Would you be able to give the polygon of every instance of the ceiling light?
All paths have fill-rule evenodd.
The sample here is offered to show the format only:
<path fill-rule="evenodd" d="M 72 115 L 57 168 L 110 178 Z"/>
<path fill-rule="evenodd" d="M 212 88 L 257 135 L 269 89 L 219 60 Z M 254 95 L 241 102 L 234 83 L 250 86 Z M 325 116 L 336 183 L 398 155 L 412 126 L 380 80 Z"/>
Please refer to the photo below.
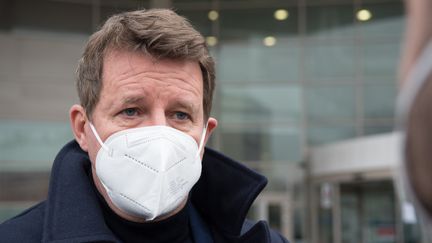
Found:
<path fill-rule="evenodd" d="M 277 40 L 275 37 L 272 36 L 268 36 L 263 39 L 263 44 L 268 47 L 274 46 L 276 44 Z"/>
<path fill-rule="evenodd" d="M 217 45 L 218 41 L 217 37 L 213 36 L 209 36 L 207 37 L 206 38 L 206 42 L 208 46 L 213 46 Z"/>
<path fill-rule="evenodd" d="M 210 12 L 209 10 L 208 17 L 211 21 L 215 21 L 217 20 L 219 16 L 218 11 L 214 10 L 211 10 Z"/>
<path fill-rule="evenodd" d="M 367 21 L 371 19 L 372 17 L 372 15 L 370 11 L 366 9 L 362 9 L 357 12 L 357 19 L 360 21 Z"/>
<path fill-rule="evenodd" d="M 287 10 L 283 9 L 279 9 L 274 12 L 274 18 L 277 20 L 282 21 L 287 19 L 289 15 L 289 12 Z"/>

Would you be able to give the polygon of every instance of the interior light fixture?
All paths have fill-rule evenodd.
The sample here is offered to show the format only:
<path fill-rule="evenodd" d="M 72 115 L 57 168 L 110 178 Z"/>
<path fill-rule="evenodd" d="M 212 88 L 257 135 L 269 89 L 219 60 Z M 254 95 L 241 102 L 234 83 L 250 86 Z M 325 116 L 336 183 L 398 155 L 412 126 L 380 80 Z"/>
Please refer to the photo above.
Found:
<path fill-rule="evenodd" d="M 215 21 L 219 18 L 219 14 L 218 11 L 214 10 L 212 10 L 208 12 L 208 16 L 209 20 L 214 21 Z"/>
<path fill-rule="evenodd" d="M 362 9 L 358 11 L 356 16 L 359 21 L 364 21 L 362 22 L 370 20 L 372 17 L 372 13 L 367 9 Z"/>
<path fill-rule="evenodd" d="M 289 16 L 289 12 L 285 9 L 277 9 L 274 13 L 274 18 L 277 20 L 281 21 L 286 20 Z"/>
<path fill-rule="evenodd" d="M 268 36 L 263 39 L 263 44 L 268 47 L 274 46 L 276 44 L 277 40 L 275 37 L 272 36 Z"/>

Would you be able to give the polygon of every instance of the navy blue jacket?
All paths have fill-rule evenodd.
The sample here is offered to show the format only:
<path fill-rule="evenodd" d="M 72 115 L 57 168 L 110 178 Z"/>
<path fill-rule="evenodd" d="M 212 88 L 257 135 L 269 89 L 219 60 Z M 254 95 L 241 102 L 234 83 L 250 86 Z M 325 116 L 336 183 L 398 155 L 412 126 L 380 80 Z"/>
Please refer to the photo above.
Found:
<path fill-rule="evenodd" d="M 18 242 L 22 243 L 33 242 L 70 243 L 75 242 L 120 242 L 105 224 L 102 212 L 95 189 L 88 175 L 90 163 L 87 153 L 81 150 L 77 142 L 71 141 L 59 153 L 54 162 L 51 174 L 48 196 L 47 200 L 38 204 L 0 225 L 0 242 Z M 191 218 L 191 229 L 195 240 L 199 243 L 205 243 L 210 235 L 214 243 L 224 242 L 249 243 L 264 243 L 268 242 L 277 243 L 287 242 L 282 236 L 269 228 L 266 222 L 262 221 L 255 223 L 244 219 L 252 203 L 268 182 L 265 178 L 240 164 L 211 149 L 206 149 L 201 177 L 191 192 L 191 200 L 193 207 Z"/>

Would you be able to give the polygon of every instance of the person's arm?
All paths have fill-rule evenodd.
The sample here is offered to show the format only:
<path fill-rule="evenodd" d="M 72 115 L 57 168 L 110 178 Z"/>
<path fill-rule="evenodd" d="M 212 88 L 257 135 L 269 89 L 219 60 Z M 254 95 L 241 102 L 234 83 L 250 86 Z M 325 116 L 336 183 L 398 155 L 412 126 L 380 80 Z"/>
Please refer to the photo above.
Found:
<path fill-rule="evenodd" d="M 419 214 L 421 218 L 425 217 L 430 218 L 432 223 L 432 192 L 431 188 L 432 182 L 432 86 L 432 72 L 431 65 L 432 55 L 429 48 L 432 40 L 432 0 L 405 0 L 407 15 L 407 24 L 405 34 L 405 40 L 402 53 L 399 72 L 401 97 L 406 99 L 401 99 L 400 107 L 405 135 L 404 144 L 404 160 L 408 184 L 413 196 L 422 208 Z M 426 229 L 430 232 L 430 227 Z"/>
<path fill-rule="evenodd" d="M 406 10 L 407 16 L 406 29 L 403 47 L 402 52 L 399 74 L 400 85 L 403 85 L 409 71 L 418 57 L 422 50 L 431 38 L 432 36 L 432 0 L 405 0 Z"/>

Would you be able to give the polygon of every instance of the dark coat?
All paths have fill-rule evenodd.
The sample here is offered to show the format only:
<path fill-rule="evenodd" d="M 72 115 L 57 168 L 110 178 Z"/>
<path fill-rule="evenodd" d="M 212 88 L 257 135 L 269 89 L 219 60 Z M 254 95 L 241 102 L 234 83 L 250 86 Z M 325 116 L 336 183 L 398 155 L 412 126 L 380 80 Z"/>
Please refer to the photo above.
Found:
<path fill-rule="evenodd" d="M 63 243 L 82 242 L 120 242 L 105 224 L 102 212 L 95 189 L 87 173 L 90 167 L 90 163 L 87 153 L 81 150 L 76 142 L 72 141 L 61 150 L 55 159 L 52 170 L 47 200 L 38 204 L 0 225 L 0 242 L 12 243 L 41 242 Z M 240 164 L 211 149 L 206 149 L 201 177 L 191 192 L 191 200 L 195 213 L 191 217 L 191 229 L 196 241 L 206 242 L 206 233 L 210 235 L 215 243 L 224 242 L 248 243 L 287 242 L 282 236 L 269 228 L 266 222 L 253 223 L 244 219 L 252 203 L 268 182 L 265 178 Z"/>

